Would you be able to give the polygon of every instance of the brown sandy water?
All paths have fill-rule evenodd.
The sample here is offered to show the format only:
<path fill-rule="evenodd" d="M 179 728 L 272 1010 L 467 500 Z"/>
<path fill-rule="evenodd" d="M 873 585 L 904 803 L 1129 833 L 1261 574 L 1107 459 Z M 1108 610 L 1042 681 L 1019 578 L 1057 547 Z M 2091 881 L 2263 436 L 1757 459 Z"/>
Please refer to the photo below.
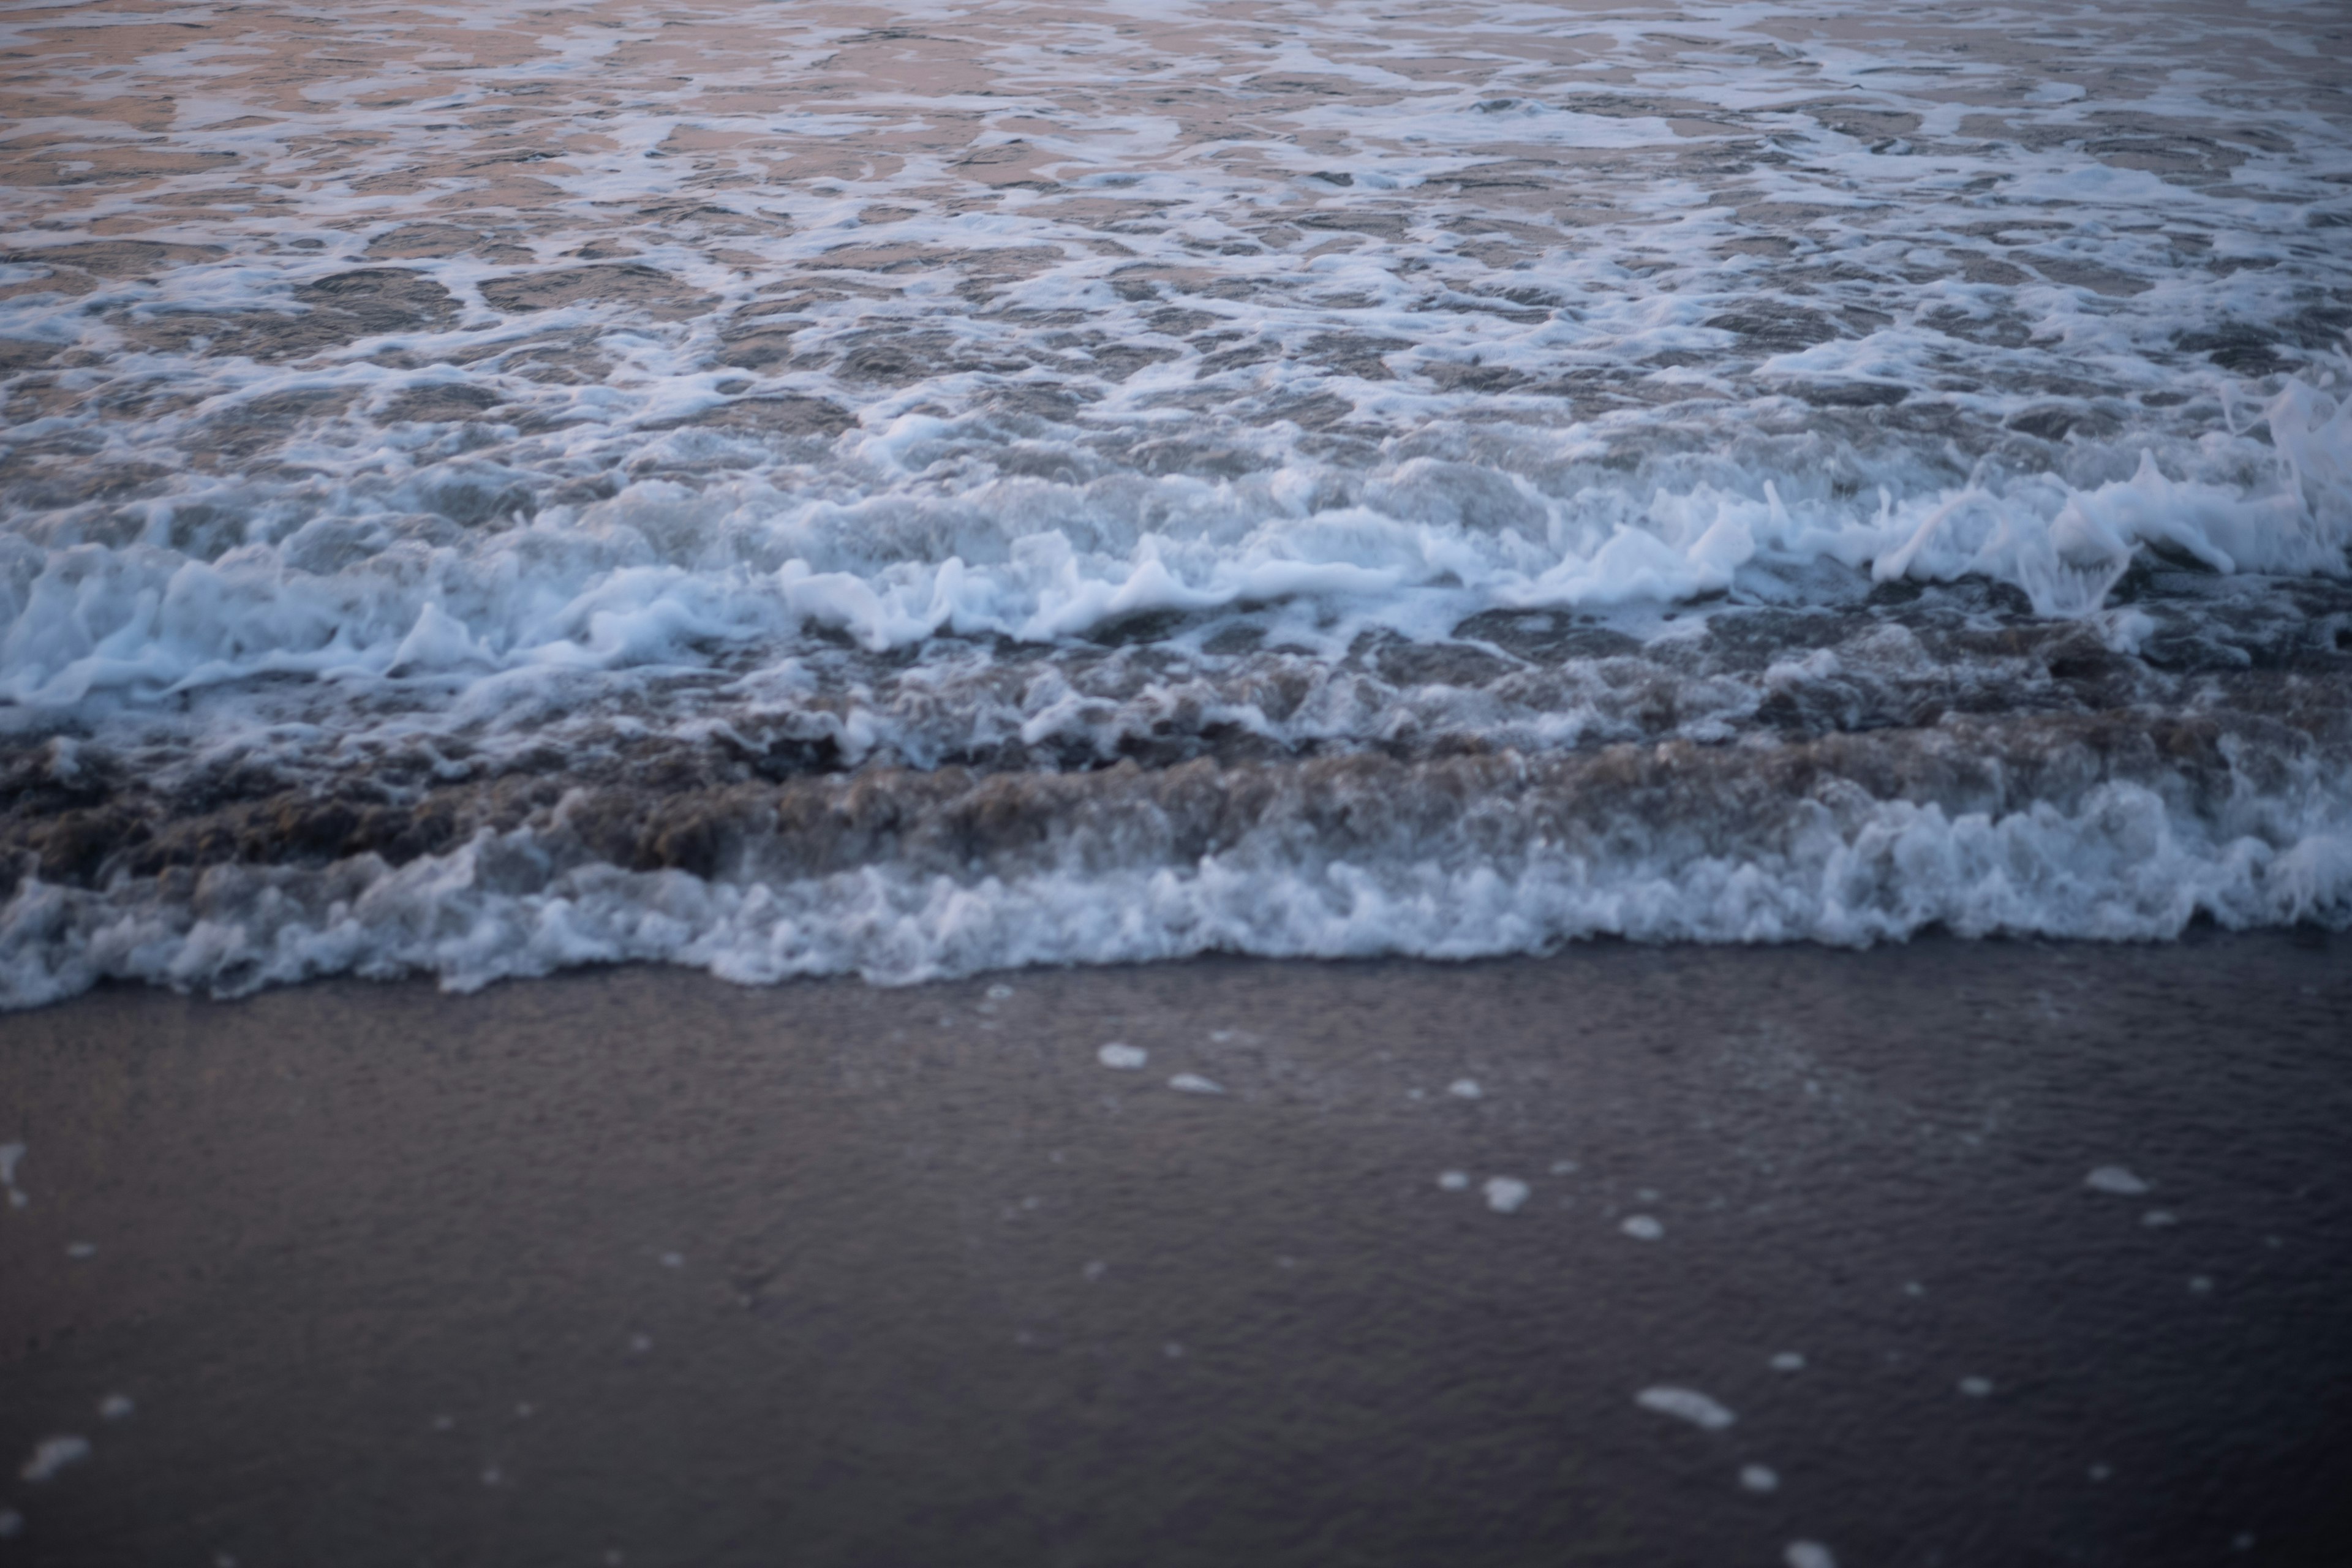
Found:
<path fill-rule="evenodd" d="M 1592 946 L 1553 959 L 1461 966 L 1201 962 L 884 991 L 837 982 L 747 991 L 665 968 L 595 971 L 451 999 L 422 984 L 322 984 L 223 1005 L 114 988 L 0 1026 L 0 1084 L 24 1205 L 0 1212 L 0 1446 L 14 1467 L 45 1437 L 84 1436 L 89 1457 L 0 1491 L 22 1522 L 0 1550 L 26 1563 L 1776 1563 L 1799 1541 L 1850 1564 L 2331 1563 L 2352 1539 L 2342 1481 L 2352 1413 L 2346 1145 L 2352 976 L 2341 942 L 2263 935 L 2122 947 L 1927 942 L 1871 953 Z M 1699 1391 L 1736 1417 L 1714 1431 L 1636 1403 L 1658 1386 Z M 1143 1048 L 1141 1069 L 1100 1065 L 1108 1042 Z M 1508 1213 L 1486 1195 L 1496 1176 L 1528 1185 Z"/>

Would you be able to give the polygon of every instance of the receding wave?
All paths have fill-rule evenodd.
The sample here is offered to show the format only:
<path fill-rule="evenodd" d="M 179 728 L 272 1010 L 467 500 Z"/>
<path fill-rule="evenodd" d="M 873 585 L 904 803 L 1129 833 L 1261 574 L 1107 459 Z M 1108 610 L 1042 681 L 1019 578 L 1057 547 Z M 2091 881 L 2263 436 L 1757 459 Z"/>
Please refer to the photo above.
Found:
<path fill-rule="evenodd" d="M 1383 16 L 1277 3 L 1237 45 L 1221 8 L 1175 4 L 1132 26 L 1050 8 L 788 6 L 588 0 L 491 49 L 447 18 L 352 7 L 366 70 L 268 18 L 152 47 L 86 9 L 31 6 L 2 16 L 16 102 L 63 103 L 0 140 L 0 1001 L 24 1005 L 120 975 L 227 993 L 318 973 L 428 970 L 460 986 L 575 963 L 660 958 L 751 980 L 852 970 L 879 980 L 1194 952 L 1490 954 L 1604 934 L 1658 940 L 1877 942 L 1924 930 L 2160 939 L 2191 922 L 2350 921 L 2352 283 L 2341 94 L 2312 12 L 1972 12 L 1880 30 L 1865 6 L 1631 9 L 1590 18 L 1480 4 Z"/>

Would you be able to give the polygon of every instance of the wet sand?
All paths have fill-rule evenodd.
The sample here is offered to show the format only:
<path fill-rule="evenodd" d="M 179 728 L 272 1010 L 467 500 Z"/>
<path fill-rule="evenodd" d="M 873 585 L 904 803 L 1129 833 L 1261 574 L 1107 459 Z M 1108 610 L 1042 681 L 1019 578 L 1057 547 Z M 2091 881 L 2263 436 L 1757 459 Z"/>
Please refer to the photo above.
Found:
<path fill-rule="evenodd" d="M 450 997 L 424 984 L 329 983 L 223 1004 L 122 988 L 0 1020 L 0 1139 L 25 1144 L 0 1220 L 0 1507 L 21 1516 L 0 1560 L 35 1563 L 1776 1563 L 1810 1541 L 1843 1563 L 2339 1562 L 2352 1533 L 2343 1481 L 2352 1447 L 2350 948 L 2338 937 L 2202 934 L 2168 947 L 1925 942 L 1873 952 L 1584 946 L 1555 957 L 1464 965 L 1210 961 L 881 990 L 845 982 L 742 990 L 677 969 L 606 969 Z M 1736 1416 L 1715 1430 L 1638 1403 L 1656 1387 L 1697 1391 Z M 17 1471 L 58 1436 L 91 1445 L 42 1481 Z M 1112 1040 L 1149 1052 L 1139 1071 L 1099 1064 Z"/>

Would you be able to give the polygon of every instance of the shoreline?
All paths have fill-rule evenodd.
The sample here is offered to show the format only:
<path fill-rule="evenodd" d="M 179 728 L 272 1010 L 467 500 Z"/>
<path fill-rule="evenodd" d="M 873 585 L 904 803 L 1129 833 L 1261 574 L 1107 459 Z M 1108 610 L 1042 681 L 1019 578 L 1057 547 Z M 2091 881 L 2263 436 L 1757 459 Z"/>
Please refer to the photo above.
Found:
<path fill-rule="evenodd" d="M 118 986 L 0 1020 L 0 1141 L 24 1143 L 0 1226 L 0 1423 L 11 1561 L 667 1562 L 1460 1562 L 1769 1563 L 1811 1541 L 1844 1562 L 2205 1562 L 2251 1537 L 2252 1562 L 2315 1563 L 2352 1537 L 2330 1480 L 2352 1419 L 2346 1163 L 2352 942 L 2322 932 L 2202 933 L 2145 948 L 1932 939 L 1868 951 L 1582 945 L 1551 957 L 1468 962 L 1201 960 L 1134 968 L 1032 971 L 887 991 L 841 980 L 751 989 L 656 966 L 583 971 L 452 996 L 424 982 L 326 981 L 225 1003 Z M 56 1436 L 91 1445 L 43 1482 L 16 1471 Z M 1715 1428 L 1675 1414 L 1658 1388 L 1695 1391 L 1736 1418 Z M 1113 1040 L 1148 1053 L 1140 1070 L 1101 1065 Z"/>

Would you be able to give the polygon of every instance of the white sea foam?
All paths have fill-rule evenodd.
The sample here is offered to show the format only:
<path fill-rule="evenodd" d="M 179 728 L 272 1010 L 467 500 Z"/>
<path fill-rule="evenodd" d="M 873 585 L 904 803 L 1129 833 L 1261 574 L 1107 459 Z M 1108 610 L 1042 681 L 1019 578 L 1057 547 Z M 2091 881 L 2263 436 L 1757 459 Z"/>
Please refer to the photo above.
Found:
<path fill-rule="evenodd" d="M 84 1436 L 68 1434 L 41 1438 L 18 1472 L 21 1479 L 36 1484 L 50 1482 L 66 1468 L 87 1459 L 91 1452 L 91 1445 Z"/>
<path fill-rule="evenodd" d="M 2150 1184 L 2125 1166 L 2110 1164 L 2095 1168 L 2085 1177 L 2084 1185 L 2094 1191 L 2111 1195 L 2130 1196 L 2146 1195 L 2151 1189 Z"/>
<path fill-rule="evenodd" d="M 1493 1211 L 1501 1214 L 1516 1213 L 1526 1203 L 1531 1190 L 1528 1183 L 1513 1177 L 1496 1176 L 1488 1179 L 1482 1186 L 1487 1206 Z"/>
<path fill-rule="evenodd" d="M 1918 479 L 1871 500 L 1783 500 L 1805 482 L 1795 472 L 1735 468 L 1678 493 L 1660 475 L 1543 490 L 1513 472 L 1408 457 L 1360 477 L 1297 462 L 1244 480 L 1112 477 L 1079 486 L 997 476 L 981 452 L 1003 438 L 978 415 L 957 424 L 909 414 L 848 445 L 848 470 L 803 481 L 819 489 L 863 482 L 868 493 L 846 502 L 744 479 L 690 489 L 652 479 L 585 507 L 552 504 L 515 528 L 451 536 L 418 551 L 393 497 L 339 516 L 307 501 L 275 522 L 263 498 L 229 492 L 149 503 L 138 531 L 160 542 L 190 510 L 243 519 L 240 535 L 194 555 L 154 542 L 117 546 L 0 532 L 0 695 L 26 722 L 110 696 L 146 704 L 255 677 L 300 677 L 347 694 L 405 677 L 463 675 L 488 692 L 515 690 L 514 677 L 698 665 L 711 646 L 787 643 L 804 627 L 836 631 L 874 651 L 916 646 L 943 634 L 1048 643 L 1153 612 L 1196 612 L 1303 597 L 1368 625 L 1426 634 L 1482 607 L 1535 611 L 1683 599 L 1729 590 L 1749 563 L 1824 557 L 1885 580 L 1983 575 L 2018 585 L 2046 616 L 2095 612 L 2142 546 L 2179 551 L 2222 572 L 2340 573 L 2352 534 L 2352 405 L 2294 382 L 2264 409 L 2261 432 L 2174 453 L 2178 479 L 2144 446 L 2130 475 L 2080 489 L 2050 473 L 1950 488 Z M 1592 438 L 1573 431 L 1522 450 L 1514 466 L 1572 468 Z M 2251 468 L 2270 477 L 2233 485 L 2195 475 Z M 922 441 L 891 442 L 908 422 L 925 426 Z M 941 463 L 982 473 L 940 482 Z"/>
<path fill-rule="evenodd" d="M 1307 958 L 1405 953 L 1458 959 L 1524 952 L 1581 937 L 1854 944 L 1903 938 L 1933 923 L 1965 935 L 2088 935 L 2118 940 L 2171 937 L 2200 914 L 2231 927 L 2289 923 L 2352 904 L 2352 831 L 2335 823 L 2281 851 L 2254 837 L 2211 844 L 2143 788 L 2105 786 L 2073 814 L 2041 805 L 1996 819 L 1887 801 L 1865 804 L 1844 831 L 1827 822 L 1787 845 L 1757 845 L 1730 858 L 1685 855 L 1675 843 L 1615 845 L 1613 854 L 1537 847 L 1511 870 L 1402 858 L 1365 864 L 1213 854 L 1194 864 L 1070 865 L 970 881 L 881 864 L 795 881 L 740 883 L 596 864 L 553 869 L 552 845 L 535 831 L 485 832 L 453 851 L 392 867 L 368 856 L 329 868 L 216 865 L 184 896 L 148 886 L 88 890 L 29 879 L 0 911 L 0 994 L 20 1006 L 78 993 L 104 977 L 136 978 L 229 994 L 321 974 L 433 973 L 456 990 L 584 963 L 662 960 L 750 984 L 844 972 L 899 984 L 1034 964 L 1131 963 L 1228 951 Z"/>
<path fill-rule="evenodd" d="M 1706 1430 L 1716 1431 L 1727 1428 L 1735 1423 L 1735 1414 L 1707 1394 L 1685 1388 L 1660 1385 L 1643 1389 L 1635 1398 L 1643 1408 L 1686 1421 Z"/>

